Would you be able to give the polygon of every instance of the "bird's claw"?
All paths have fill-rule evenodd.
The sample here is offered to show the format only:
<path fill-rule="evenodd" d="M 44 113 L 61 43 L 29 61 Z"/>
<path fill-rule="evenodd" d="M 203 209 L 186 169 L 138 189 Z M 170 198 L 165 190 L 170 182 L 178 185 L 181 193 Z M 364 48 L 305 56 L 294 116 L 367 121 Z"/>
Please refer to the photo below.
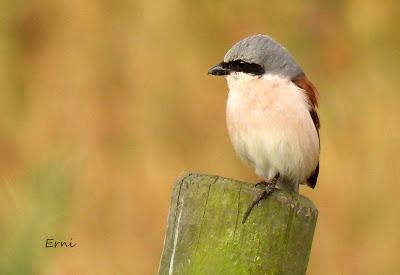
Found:
<path fill-rule="evenodd" d="M 258 206 L 261 201 L 266 199 L 268 196 L 274 192 L 276 188 L 275 186 L 277 181 L 279 177 L 278 173 L 273 179 L 266 181 L 265 180 L 257 183 L 254 187 L 263 187 L 265 188 L 256 198 L 251 204 L 246 211 L 243 218 L 242 223 L 243 224 L 245 223 L 250 214 L 252 210 L 256 205 Z"/>
<path fill-rule="evenodd" d="M 269 183 L 265 181 L 261 181 L 255 184 L 256 189 L 257 188 L 263 188 L 263 189 L 267 187 L 269 184 Z"/>

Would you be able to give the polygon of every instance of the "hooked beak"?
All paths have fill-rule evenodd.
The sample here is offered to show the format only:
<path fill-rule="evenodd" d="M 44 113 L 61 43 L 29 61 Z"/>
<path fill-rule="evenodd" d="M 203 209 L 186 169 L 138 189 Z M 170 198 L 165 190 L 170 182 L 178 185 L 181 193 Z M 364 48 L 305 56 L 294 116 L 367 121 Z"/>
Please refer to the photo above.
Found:
<path fill-rule="evenodd" d="M 229 75 L 231 71 L 223 65 L 225 65 L 225 63 L 223 62 L 220 63 L 212 67 L 208 70 L 208 74 L 219 76 L 222 76 Z"/>

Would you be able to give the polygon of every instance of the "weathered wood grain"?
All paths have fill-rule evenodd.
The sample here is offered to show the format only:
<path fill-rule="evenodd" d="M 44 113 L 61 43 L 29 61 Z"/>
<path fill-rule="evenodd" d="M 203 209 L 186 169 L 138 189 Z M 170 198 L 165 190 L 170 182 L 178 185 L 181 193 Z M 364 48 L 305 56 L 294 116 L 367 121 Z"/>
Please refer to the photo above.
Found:
<path fill-rule="evenodd" d="M 298 194 L 279 191 L 274 192 L 269 198 L 253 209 L 252 213 L 245 224 L 241 223 L 245 211 L 260 190 L 251 184 L 216 176 L 187 173 L 176 182 L 173 191 L 163 252 L 160 263 L 159 274 L 288 274 L 293 275 L 306 273 L 307 267 L 318 211 L 310 200 Z"/>

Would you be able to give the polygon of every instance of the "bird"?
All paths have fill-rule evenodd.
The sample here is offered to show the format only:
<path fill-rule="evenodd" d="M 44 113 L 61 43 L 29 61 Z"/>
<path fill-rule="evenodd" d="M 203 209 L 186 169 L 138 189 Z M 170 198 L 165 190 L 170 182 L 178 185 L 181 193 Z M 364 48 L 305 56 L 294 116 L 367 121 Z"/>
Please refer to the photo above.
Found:
<path fill-rule="evenodd" d="M 222 61 L 209 69 L 208 74 L 224 77 L 227 81 L 228 91 L 226 106 L 226 120 L 229 136 L 234 149 L 239 158 L 255 169 L 255 174 L 262 179 L 256 186 L 262 186 L 263 190 L 256 198 L 245 213 L 242 221 L 244 225 L 253 208 L 277 189 L 299 193 L 299 184 L 305 184 L 312 188 L 316 187 L 319 171 L 320 143 L 320 123 L 318 115 L 318 91 L 287 49 L 268 35 L 259 34 L 247 37 L 234 44 L 226 53 Z"/>

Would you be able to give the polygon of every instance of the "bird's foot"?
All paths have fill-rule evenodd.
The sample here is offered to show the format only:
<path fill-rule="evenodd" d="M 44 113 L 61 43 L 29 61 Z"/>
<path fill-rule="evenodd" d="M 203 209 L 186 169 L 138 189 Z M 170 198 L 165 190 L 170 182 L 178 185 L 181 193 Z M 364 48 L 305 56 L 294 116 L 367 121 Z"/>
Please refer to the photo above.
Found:
<path fill-rule="evenodd" d="M 264 181 L 261 181 L 255 184 L 254 187 L 259 188 L 265 189 L 267 186 L 271 184 L 269 181 L 268 181 L 262 180 Z"/>
<path fill-rule="evenodd" d="M 257 205 L 263 200 L 264 200 L 271 194 L 275 191 L 276 187 L 275 188 L 278 178 L 279 178 L 279 174 L 272 179 L 259 182 L 254 186 L 257 187 L 261 187 L 265 188 L 265 190 L 261 192 L 251 204 L 246 211 L 243 218 L 242 223 L 243 224 L 245 223 L 251 212 L 253 208 Z"/>

